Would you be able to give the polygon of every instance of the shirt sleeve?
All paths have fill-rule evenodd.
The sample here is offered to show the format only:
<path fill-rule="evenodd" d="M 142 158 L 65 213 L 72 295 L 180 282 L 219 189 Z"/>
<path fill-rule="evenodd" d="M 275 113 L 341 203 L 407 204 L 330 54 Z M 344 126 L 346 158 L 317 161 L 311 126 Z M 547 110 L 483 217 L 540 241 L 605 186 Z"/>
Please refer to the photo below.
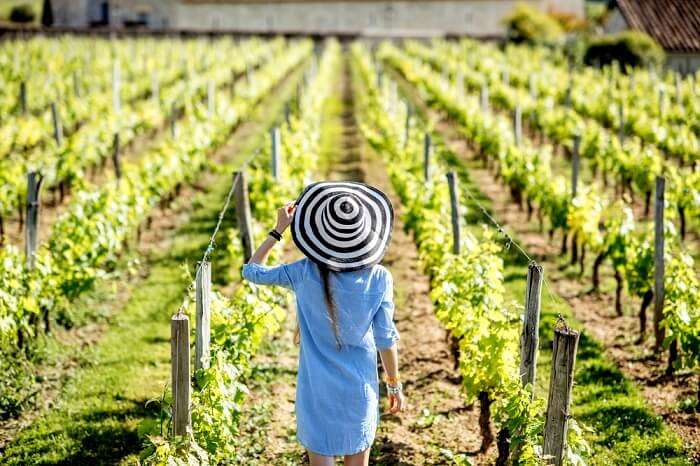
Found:
<path fill-rule="evenodd" d="M 252 263 L 245 264 L 243 268 L 242 274 L 245 279 L 253 283 L 263 285 L 278 285 L 290 289 L 294 289 L 294 284 L 299 281 L 300 269 L 303 266 L 300 260 L 290 264 L 283 264 L 276 266 L 269 267 L 264 265 Z"/>
<path fill-rule="evenodd" d="M 384 294 L 378 310 L 373 318 L 373 332 L 376 346 L 379 350 L 391 348 L 399 339 L 399 334 L 393 320 L 394 309 L 393 294 L 393 280 L 390 272 L 386 271 L 385 286 Z"/>

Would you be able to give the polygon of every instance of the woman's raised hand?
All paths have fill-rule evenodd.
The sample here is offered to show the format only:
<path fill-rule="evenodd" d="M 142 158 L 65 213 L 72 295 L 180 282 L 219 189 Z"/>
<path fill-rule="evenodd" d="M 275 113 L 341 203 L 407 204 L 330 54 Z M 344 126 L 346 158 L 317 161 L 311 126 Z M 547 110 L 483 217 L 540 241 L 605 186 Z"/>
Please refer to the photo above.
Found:
<path fill-rule="evenodd" d="M 275 230 L 280 233 L 283 233 L 290 224 L 291 224 L 296 207 L 293 202 L 289 202 L 284 206 L 278 209 L 277 214 L 277 224 Z"/>

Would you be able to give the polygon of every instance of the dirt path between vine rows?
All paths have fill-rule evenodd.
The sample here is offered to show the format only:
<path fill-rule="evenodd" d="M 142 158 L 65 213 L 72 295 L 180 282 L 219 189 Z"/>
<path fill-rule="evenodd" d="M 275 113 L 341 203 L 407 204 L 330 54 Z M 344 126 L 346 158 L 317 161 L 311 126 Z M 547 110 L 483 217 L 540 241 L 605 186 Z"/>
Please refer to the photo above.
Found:
<path fill-rule="evenodd" d="M 283 104 L 292 94 L 305 66 L 301 65 L 282 79 L 258 105 L 251 116 L 234 130 L 228 142 L 213 152 L 210 157 L 216 164 L 203 172 L 196 182 L 183 188 L 173 202 L 155 209 L 152 224 L 133 245 L 130 256 L 138 257 L 140 261 L 128 263 L 137 271 L 128 281 L 121 276 L 111 277 L 116 283 L 102 282 L 96 292 L 78 301 L 77 305 L 102 307 L 103 318 L 98 322 L 68 331 L 56 330 L 67 355 L 53 367 L 40 368 L 39 373 L 47 377 L 39 391 L 40 407 L 26 411 L 18 418 L 0 424 L 0 463 L 23 464 L 46 461 L 55 462 L 60 458 L 68 464 L 93 464 L 116 463 L 140 452 L 142 440 L 141 422 L 157 418 L 156 404 L 144 405 L 162 391 L 169 371 L 169 326 L 161 317 L 170 315 L 184 292 L 183 263 L 192 263 L 199 258 L 214 225 L 220 204 L 230 185 L 230 177 L 221 174 L 220 166 L 235 167 L 267 136 L 263 130 L 281 113 Z M 226 254 L 216 249 L 213 256 L 216 265 L 213 279 L 218 285 L 229 280 L 223 273 Z M 133 456 L 126 463 L 134 464 Z"/>
<path fill-rule="evenodd" d="M 457 372 L 454 368 L 444 329 L 435 316 L 429 296 L 429 280 L 421 271 L 416 248 L 412 238 L 404 231 L 401 219 L 402 208 L 390 185 L 385 168 L 376 154 L 372 154 L 360 135 L 355 118 L 353 90 L 347 61 L 335 95 L 342 99 L 327 118 L 335 118 L 336 124 L 327 125 L 326 130 L 333 133 L 336 140 L 335 149 L 327 153 L 328 179 L 363 181 L 379 187 L 390 195 L 396 211 L 396 221 L 391 244 L 383 261 L 393 274 L 395 287 L 395 320 L 400 333 L 400 370 L 408 401 L 408 409 L 399 415 L 386 415 L 386 397 L 382 386 L 382 415 L 369 462 L 374 465 L 441 465 L 450 463 L 453 455 L 463 454 L 478 464 L 489 464 L 494 456 L 493 448 L 485 454 L 477 454 L 481 441 L 478 428 L 478 409 L 465 405 Z M 295 440 L 294 393 L 298 349 L 292 341 L 295 325 L 292 311 L 282 331 L 268 346 L 255 365 L 264 380 L 253 387 L 252 410 L 259 413 L 248 420 L 243 435 L 253 437 L 246 440 L 247 464 L 303 464 L 307 461 L 303 449 Z M 266 425 L 265 429 L 259 429 L 261 419 Z M 263 442 L 264 447 L 256 447 L 255 442 Z M 294 256 L 289 249 L 286 256 Z"/>
<path fill-rule="evenodd" d="M 695 460 L 700 462 L 700 413 L 684 412 L 677 407 L 680 401 L 697 397 L 699 378 L 688 372 L 681 372 L 671 377 L 665 375 L 666 361 L 653 354 L 653 337 L 648 337 L 643 345 L 635 343 L 639 333 L 638 309 L 639 301 L 628 297 L 625 301 L 625 312 L 623 316 L 616 316 L 614 308 L 614 287 L 609 263 L 601 267 L 602 293 L 589 293 L 590 283 L 581 281 L 590 279 L 591 257 L 586 264 L 587 273 L 581 278 L 578 274 L 578 266 L 568 267 L 568 257 L 560 257 L 561 239 L 557 236 L 554 241 L 549 240 L 546 233 L 541 232 L 537 223 L 528 219 L 524 209 L 520 209 L 510 196 L 506 187 L 475 158 L 474 151 L 464 139 L 455 123 L 442 112 L 431 109 L 423 103 L 422 110 L 436 119 L 438 131 L 443 134 L 449 147 L 463 159 L 469 168 L 470 177 L 490 201 L 495 216 L 517 236 L 524 248 L 541 262 L 547 271 L 551 292 L 563 298 L 571 307 L 575 316 L 595 339 L 604 345 L 607 354 L 618 366 L 626 377 L 636 382 L 648 405 L 670 425 L 681 437 Z M 649 323 L 652 319 L 651 308 L 647 312 Z M 647 326 L 647 336 L 652 330 Z"/>

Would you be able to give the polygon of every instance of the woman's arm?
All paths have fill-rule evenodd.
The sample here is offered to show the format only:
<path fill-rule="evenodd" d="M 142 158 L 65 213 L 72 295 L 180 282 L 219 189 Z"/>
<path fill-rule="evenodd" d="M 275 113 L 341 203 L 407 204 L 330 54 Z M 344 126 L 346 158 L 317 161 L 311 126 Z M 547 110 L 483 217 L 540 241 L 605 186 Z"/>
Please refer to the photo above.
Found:
<path fill-rule="evenodd" d="M 275 229 L 281 236 L 291 223 L 296 206 L 290 202 L 278 210 L 277 215 L 277 223 Z M 277 240 L 271 236 L 268 236 L 253 254 L 248 263 L 257 264 L 264 264 L 271 250 L 277 242 Z"/>
<path fill-rule="evenodd" d="M 388 395 L 390 404 L 389 408 L 389 412 L 393 414 L 405 410 L 405 402 L 400 381 L 399 382 L 398 363 L 398 352 L 397 345 L 395 344 L 388 348 L 379 350 L 382 363 L 386 374 L 387 384 L 389 391 Z M 391 389 L 398 389 L 397 393 L 391 393 Z"/>

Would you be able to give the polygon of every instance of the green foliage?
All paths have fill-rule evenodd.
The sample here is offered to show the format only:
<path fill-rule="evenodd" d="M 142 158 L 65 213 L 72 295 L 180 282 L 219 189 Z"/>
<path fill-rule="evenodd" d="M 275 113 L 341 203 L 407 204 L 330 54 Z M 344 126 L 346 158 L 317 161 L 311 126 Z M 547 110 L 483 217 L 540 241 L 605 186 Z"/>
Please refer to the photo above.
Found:
<path fill-rule="evenodd" d="M 167 435 L 150 438 L 150 444 L 142 455 L 145 465 L 194 464 L 200 462 L 218 464 L 236 459 L 238 444 L 238 431 L 243 403 L 248 391 L 245 381 L 250 375 L 252 358 L 264 338 L 277 331 L 288 303 L 289 294 L 269 287 L 259 287 L 246 281 L 238 285 L 230 299 L 214 291 L 211 301 L 211 366 L 196 373 L 191 409 L 192 423 L 192 434 L 185 439 Z M 329 41 L 320 63 L 318 73 L 304 90 L 299 112 L 280 131 L 285 164 L 279 179 L 284 182 L 276 182 L 269 173 L 270 145 L 266 144 L 248 166 L 250 203 L 257 222 L 267 225 L 271 223 L 278 207 L 299 193 L 305 184 L 309 172 L 317 163 L 322 108 L 325 98 L 329 95 L 338 63 L 340 47 L 336 41 Z M 230 229 L 227 251 L 235 264 L 239 264 L 242 250 L 235 231 Z M 194 312 L 190 297 L 185 297 L 190 315 Z"/>
<path fill-rule="evenodd" d="M 590 38 L 588 46 L 584 55 L 584 62 L 588 65 L 608 65 L 616 62 L 624 68 L 628 66 L 633 67 L 660 66 L 664 64 L 665 54 L 662 47 L 650 36 L 640 31 L 630 30 L 614 34 L 595 36 Z"/>
<path fill-rule="evenodd" d="M 504 19 L 507 29 L 507 36 L 509 40 L 518 43 L 543 44 L 554 44 L 561 40 L 564 34 L 564 30 L 556 19 L 526 4 L 518 4 L 512 13 Z"/>
<path fill-rule="evenodd" d="M 645 265 L 637 269 L 643 276 L 638 277 L 639 287 L 651 286 L 653 282 L 646 273 L 654 255 L 647 256 L 646 245 L 651 236 L 645 226 L 636 225 L 629 209 L 621 209 L 619 204 L 608 204 L 598 191 L 583 189 L 572 207 L 570 185 L 552 173 L 548 156 L 534 157 L 530 153 L 538 151 L 525 142 L 524 147 L 513 147 L 511 120 L 494 113 L 482 111 L 478 98 L 460 91 L 453 83 L 461 75 L 468 89 L 478 92 L 484 82 L 488 82 L 493 101 L 512 111 L 516 101 L 521 102 L 524 120 L 529 114 L 532 122 L 546 124 L 563 145 L 566 141 L 562 135 L 586 128 L 580 119 L 573 124 L 561 119 L 573 112 L 552 106 L 551 97 L 531 99 L 523 91 L 503 85 L 503 57 L 498 57 L 496 66 L 489 67 L 489 58 L 494 51 L 492 47 L 476 45 L 470 42 L 461 45 L 435 43 L 431 48 L 409 41 L 404 52 L 387 44 L 378 51 L 383 63 L 403 76 L 431 105 L 449 114 L 457 123 L 462 135 L 476 146 L 476 151 L 484 162 L 497 161 L 499 174 L 512 190 L 521 190 L 538 203 L 551 225 L 561 225 L 568 232 L 570 220 L 586 245 L 607 252 L 615 268 L 623 271 L 629 258 L 640 259 Z M 579 344 L 573 411 L 576 420 L 595 427 L 594 433 L 584 428 L 575 428 L 570 432 L 571 450 L 567 453 L 571 462 L 579 462 L 582 457 L 592 464 L 687 464 L 680 439 L 644 403 L 643 398 L 615 367 L 605 360 L 603 347 L 583 332 Z M 600 155 L 593 147 L 613 138 L 603 132 L 585 134 L 581 145 L 582 155 L 587 149 L 602 162 L 610 161 L 610 155 Z M 528 411 L 520 407 L 512 390 L 502 400 L 511 412 L 498 420 L 502 423 L 520 422 Z M 540 325 L 541 347 L 550 347 L 552 330 L 558 314 L 543 310 Z M 679 250 L 669 227 L 667 254 L 679 258 Z M 553 220 L 550 212 L 557 211 L 547 205 L 562 205 L 563 219 Z M 526 49 L 523 60 L 544 52 L 539 49 Z M 463 64 L 470 61 L 485 69 L 475 73 Z M 687 277 L 682 282 L 682 289 L 693 289 Z M 532 101 L 537 111 L 530 113 L 528 101 Z M 617 152 L 618 148 L 612 144 L 605 146 Z M 538 445 L 537 439 L 530 439 L 531 446 Z M 635 243 L 636 238 L 644 239 L 645 243 Z M 523 421 L 526 427 L 533 421 Z M 685 297 L 682 301 L 695 302 Z"/>

